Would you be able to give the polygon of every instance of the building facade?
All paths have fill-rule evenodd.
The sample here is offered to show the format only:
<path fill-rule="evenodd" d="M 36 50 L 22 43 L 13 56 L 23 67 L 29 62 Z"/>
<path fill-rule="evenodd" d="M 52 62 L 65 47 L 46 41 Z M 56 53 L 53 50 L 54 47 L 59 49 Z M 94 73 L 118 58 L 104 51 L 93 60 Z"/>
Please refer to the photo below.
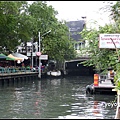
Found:
<path fill-rule="evenodd" d="M 75 21 L 68 21 L 66 24 L 69 30 L 69 37 L 73 39 L 75 42 L 74 46 L 75 50 L 79 50 L 81 48 L 85 46 L 85 41 L 82 40 L 82 35 L 81 37 L 80 33 L 83 29 L 85 25 L 85 20 L 79 20 Z"/>

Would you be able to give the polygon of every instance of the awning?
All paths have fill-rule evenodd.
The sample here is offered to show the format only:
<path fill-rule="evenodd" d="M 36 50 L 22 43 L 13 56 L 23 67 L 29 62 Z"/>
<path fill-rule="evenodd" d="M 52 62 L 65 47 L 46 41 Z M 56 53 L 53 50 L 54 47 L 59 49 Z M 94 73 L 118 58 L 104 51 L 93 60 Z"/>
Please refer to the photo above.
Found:
<path fill-rule="evenodd" d="M 9 57 L 2 53 L 0 55 L 0 59 L 9 60 L 13 60 L 14 62 L 15 59 Z"/>
<path fill-rule="evenodd" d="M 16 57 L 11 54 L 10 54 L 7 56 L 14 59 L 18 62 L 16 63 L 20 63 L 24 61 L 24 58 Z"/>
<path fill-rule="evenodd" d="M 26 60 L 29 58 L 27 56 L 16 52 L 17 53 L 12 53 L 13 56 L 22 58 Z"/>

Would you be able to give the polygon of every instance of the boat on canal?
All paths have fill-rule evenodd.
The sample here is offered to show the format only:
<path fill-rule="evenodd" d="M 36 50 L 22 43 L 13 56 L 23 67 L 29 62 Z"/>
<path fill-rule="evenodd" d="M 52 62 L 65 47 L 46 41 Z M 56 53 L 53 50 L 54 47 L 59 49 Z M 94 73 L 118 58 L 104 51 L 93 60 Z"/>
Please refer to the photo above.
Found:
<path fill-rule="evenodd" d="M 86 86 L 86 94 L 92 94 L 90 95 L 97 94 L 118 94 L 116 93 L 118 92 L 114 91 L 115 85 L 113 83 L 113 79 L 108 79 L 107 76 L 101 76 L 98 74 L 94 74 L 94 83 L 91 84 Z"/>
<path fill-rule="evenodd" d="M 60 70 L 52 70 L 54 71 L 49 71 L 47 72 L 47 76 L 56 77 L 60 77 L 62 75 Z"/>

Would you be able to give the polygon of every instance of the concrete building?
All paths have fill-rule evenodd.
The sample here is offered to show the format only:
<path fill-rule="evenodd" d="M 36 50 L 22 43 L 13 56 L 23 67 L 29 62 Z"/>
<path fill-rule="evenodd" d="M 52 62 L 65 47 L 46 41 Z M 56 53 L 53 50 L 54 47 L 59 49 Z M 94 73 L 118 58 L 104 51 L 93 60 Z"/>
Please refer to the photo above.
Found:
<path fill-rule="evenodd" d="M 86 24 L 87 20 L 86 22 L 86 17 L 82 17 L 81 20 L 71 21 L 67 21 L 67 24 L 66 24 L 69 30 L 70 34 L 69 33 L 69 38 L 72 38 L 74 42 L 74 48 L 77 52 L 77 56 L 81 56 L 82 54 L 83 57 L 87 57 L 88 55 L 88 53 L 84 50 L 81 49 L 84 48 L 88 46 L 88 41 L 83 39 L 80 33 L 84 28 L 86 26 L 87 28 L 87 22 Z"/>
<path fill-rule="evenodd" d="M 82 39 L 82 37 L 80 33 L 84 28 L 86 24 L 86 20 L 82 19 L 83 20 L 72 21 L 68 21 L 66 24 L 69 30 L 69 33 L 70 31 L 69 37 L 73 39 L 75 44 L 74 45 L 75 50 L 81 50 L 79 49 L 85 47 L 86 42 Z"/>

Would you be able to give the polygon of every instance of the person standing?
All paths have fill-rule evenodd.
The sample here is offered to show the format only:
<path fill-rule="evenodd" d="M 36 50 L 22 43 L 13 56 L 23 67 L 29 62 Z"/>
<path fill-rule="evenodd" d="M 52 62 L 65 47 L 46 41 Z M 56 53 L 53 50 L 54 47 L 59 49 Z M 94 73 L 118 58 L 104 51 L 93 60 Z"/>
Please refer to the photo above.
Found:
<path fill-rule="evenodd" d="M 111 80 L 111 81 L 114 86 L 114 79 L 115 73 L 113 68 L 108 68 L 108 79 Z"/>

